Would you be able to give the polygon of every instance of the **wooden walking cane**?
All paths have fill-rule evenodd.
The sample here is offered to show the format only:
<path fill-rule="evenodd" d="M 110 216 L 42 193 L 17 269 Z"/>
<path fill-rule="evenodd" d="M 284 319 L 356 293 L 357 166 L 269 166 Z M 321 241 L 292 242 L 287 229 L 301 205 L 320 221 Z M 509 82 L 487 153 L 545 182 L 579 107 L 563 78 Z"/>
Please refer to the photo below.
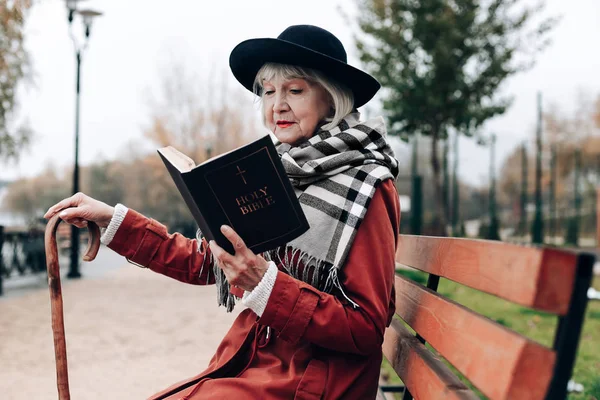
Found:
<path fill-rule="evenodd" d="M 55 234 L 58 226 L 61 221 L 58 214 L 49 220 L 45 232 L 45 249 L 51 305 L 52 325 L 54 344 L 59 400 L 69 400 L 70 396 L 69 392 L 66 347 L 63 313 L 63 305 L 61 287 L 57 245 Z M 100 244 L 100 232 L 98 226 L 94 223 L 88 221 L 88 228 L 90 237 L 86 251 L 83 257 L 83 261 L 92 261 L 96 256 L 98 252 Z"/>

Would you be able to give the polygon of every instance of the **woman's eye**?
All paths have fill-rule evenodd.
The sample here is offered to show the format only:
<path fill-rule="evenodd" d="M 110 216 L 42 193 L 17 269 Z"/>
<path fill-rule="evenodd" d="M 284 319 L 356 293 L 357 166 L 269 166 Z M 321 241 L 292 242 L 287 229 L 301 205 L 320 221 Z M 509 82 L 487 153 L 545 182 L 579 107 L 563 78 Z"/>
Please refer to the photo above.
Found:
<path fill-rule="evenodd" d="M 265 90 L 264 93 L 264 95 L 270 95 L 274 93 L 274 90 Z"/>
<path fill-rule="evenodd" d="M 301 89 L 292 89 L 289 91 L 293 94 L 298 94 L 302 93 L 303 90 Z"/>

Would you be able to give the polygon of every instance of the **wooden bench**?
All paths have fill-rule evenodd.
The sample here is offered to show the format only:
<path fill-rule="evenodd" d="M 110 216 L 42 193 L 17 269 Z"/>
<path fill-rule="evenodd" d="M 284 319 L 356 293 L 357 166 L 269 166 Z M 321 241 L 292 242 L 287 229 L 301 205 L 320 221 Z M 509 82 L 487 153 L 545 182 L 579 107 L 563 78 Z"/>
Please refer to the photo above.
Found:
<path fill-rule="evenodd" d="M 396 314 L 418 334 L 411 333 L 400 319 L 395 318 L 385 335 L 383 350 L 385 356 L 406 387 L 380 386 L 379 398 L 385 398 L 382 392 L 404 391 L 403 399 L 475 399 L 480 398 L 464 384 L 440 358 L 443 357 L 489 399 L 531 400 L 542 399 L 564 399 L 573 368 L 587 303 L 587 291 L 590 287 L 595 255 L 547 248 L 530 247 L 500 242 L 452 238 L 444 238 L 402 235 L 396 258 L 397 262 L 428 273 L 427 288 L 399 274 L 395 276 L 396 299 Z M 443 296 L 436 292 L 440 276 L 453 281 L 526 307 L 556 315 L 558 319 L 553 348 L 548 348 L 497 323 Z M 436 351 L 430 351 L 424 344 L 426 340 Z"/>

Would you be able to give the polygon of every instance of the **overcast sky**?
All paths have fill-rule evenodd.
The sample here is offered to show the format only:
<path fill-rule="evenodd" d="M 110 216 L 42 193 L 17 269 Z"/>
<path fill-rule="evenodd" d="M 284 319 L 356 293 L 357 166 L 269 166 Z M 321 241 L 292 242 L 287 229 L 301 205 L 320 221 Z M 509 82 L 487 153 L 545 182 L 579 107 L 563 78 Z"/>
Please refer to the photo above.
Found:
<path fill-rule="evenodd" d="M 322 26 L 340 38 L 346 47 L 352 64 L 359 65 L 352 41 L 352 32 L 338 11 L 338 6 L 352 14 L 354 0 L 304 0 L 300 1 L 242 0 L 199 1 L 195 0 L 90 0 L 80 5 L 100 10 L 105 14 L 95 21 L 82 69 L 80 160 L 83 165 L 99 158 L 109 159 L 123 154 L 128 143 L 141 138 L 143 129 L 149 120 L 148 94 L 156 89 L 161 66 L 168 66 L 173 58 L 180 60 L 188 70 L 197 70 L 201 75 L 211 64 L 228 71 L 227 63 L 230 50 L 240 41 L 254 37 L 275 37 L 289 25 L 306 23 Z M 594 96 L 600 93 L 600 52 L 597 47 L 600 36 L 600 0 L 548 0 L 547 14 L 562 15 L 562 21 L 552 34 L 553 44 L 539 57 L 536 66 L 531 70 L 511 79 L 502 89 L 516 98 L 509 112 L 485 125 L 484 133 L 495 132 L 498 136 L 498 164 L 519 143 L 531 135 L 535 128 L 536 112 L 536 93 L 541 90 L 545 106 L 553 102 L 567 111 L 573 109 L 579 91 L 584 90 Z M 35 73 L 34 84 L 23 90 L 20 99 L 22 115 L 28 118 L 37 136 L 31 150 L 25 153 L 18 164 L 0 165 L 0 179 L 15 179 L 36 174 L 49 164 L 60 166 L 72 166 L 74 154 L 75 60 L 73 45 L 69 37 L 66 10 L 63 0 L 41 0 L 30 12 L 26 30 L 27 47 L 31 54 Z M 488 153 L 465 138 L 460 145 L 460 176 L 475 184 L 485 183 L 488 176 Z M 231 86 L 238 84 L 229 72 L 226 79 Z"/>

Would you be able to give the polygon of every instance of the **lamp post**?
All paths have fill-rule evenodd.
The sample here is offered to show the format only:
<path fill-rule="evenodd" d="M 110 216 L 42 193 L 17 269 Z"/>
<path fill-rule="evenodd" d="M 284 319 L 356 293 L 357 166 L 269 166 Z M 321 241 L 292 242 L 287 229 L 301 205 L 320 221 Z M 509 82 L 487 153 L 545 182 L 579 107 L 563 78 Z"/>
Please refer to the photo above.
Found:
<path fill-rule="evenodd" d="M 448 212 L 450 211 L 450 184 L 449 161 L 449 145 L 450 137 L 448 132 L 444 141 L 443 152 L 443 158 L 442 162 L 443 170 L 442 194 L 445 207 Z M 448 219 L 447 224 L 451 222 L 451 218 Z"/>
<path fill-rule="evenodd" d="M 490 158 L 489 173 L 490 177 L 489 196 L 489 228 L 487 234 L 487 239 L 494 240 L 500 240 L 499 231 L 499 222 L 497 217 L 496 202 L 496 187 L 495 164 L 495 152 L 496 136 L 493 132 L 488 139 L 481 138 L 478 140 L 478 144 L 490 147 Z"/>
<path fill-rule="evenodd" d="M 495 155 L 496 135 L 492 134 L 490 138 L 490 205 L 489 203 L 490 211 L 490 226 L 489 239 L 498 240 L 500 239 L 498 230 L 499 230 L 497 213 L 496 204 L 496 184 L 495 161 Z"/>
<path fill-rule="evenodd" d="M 73 194 L 79 192 L 79 136 L 80 114 L 80 83 L 82 56 L 87 47 L 93 19 L 103 14 L 93 10 L 79 10 L 77 6 L 79 2 L 85 0 L 66 0 L 66 4 L 68 11 L 69 33 L 74 45 L 76 58 L 76 99 L 75 122 L 75 149 L 73 179 Z M 79 270 L 79 229 L 73 225 L 71 228 L 71 240 L 70 267 L 67 278 L 77 278 L 81 277 Z M 84 39 L 79 41 L 73 32 L 73 21 L 75 16 L 81 17 L 84 29 Z"/>
<path fill-rule="evenodd" d="M 550 148 L 550 185 L 549 202 L 549 206 L 550 236 L 553 244 L 555 244 L 556 232 L 557 225 L 556 206 L 556 194 L 557 172 L 557 149 L 556 151 L 557 143 L 551 143 Z"/>
<path fill-rule="evenodd" d="M 411 180 L 411 234 L 416 235 L 420 235 L 422 226 L 422 180 L 418 170 L 418 143 L 420 137 L 418 133 L 415 133 L 412 139 L 412 157 Z"/>
<path fill-rule="evenodd" d="M 542 174 L 542 96 L 540 91 L 537 98 L 538 108 L 538 117 L 536 133 L 536 159 L 535 182 L 535 215 L 532 227 L 532 242 L 535 244 L 543 244 L 544 240 L 544 228 L 542 212 L 542 190 L 541 186 Z"/>
<path fill-rule="evenodd" d="M 521 161 L 522 165 L 521 186 L 520 213 L 519 234 L 526 237 L 527 231 L 527 223 L 528 217 L 527 213 L 528 193 L 528 158 L 526 145 L 524 142 L 521 149 Z"/>
<path fill-rule="evenodd" d="M 459 132 L 455 131 L 454 142 L 453 148 L 454 152 L 453 178 L 452 180 L 453 184 L 452 193 L 452 230 L 453 236 L 457 236 L 463 234 L 459 225 L 459 191 L 458 170 Z"/>
<path fill-rule="evenodd" d="M 581 194 L 581 186 L 580 182 L 582 171 L 582 152 L 581 148 L 578 148 L 575 153 L 575 178 L 574 197 L 575 215 L 574 217 L 576 222 L 575 227 L 576 225 L 577 239 L 579 232 L 579 226 L 581 211 L 581 205 L 582 201 Z M 575 244 L 578 245 L 578 239 Z"/>

